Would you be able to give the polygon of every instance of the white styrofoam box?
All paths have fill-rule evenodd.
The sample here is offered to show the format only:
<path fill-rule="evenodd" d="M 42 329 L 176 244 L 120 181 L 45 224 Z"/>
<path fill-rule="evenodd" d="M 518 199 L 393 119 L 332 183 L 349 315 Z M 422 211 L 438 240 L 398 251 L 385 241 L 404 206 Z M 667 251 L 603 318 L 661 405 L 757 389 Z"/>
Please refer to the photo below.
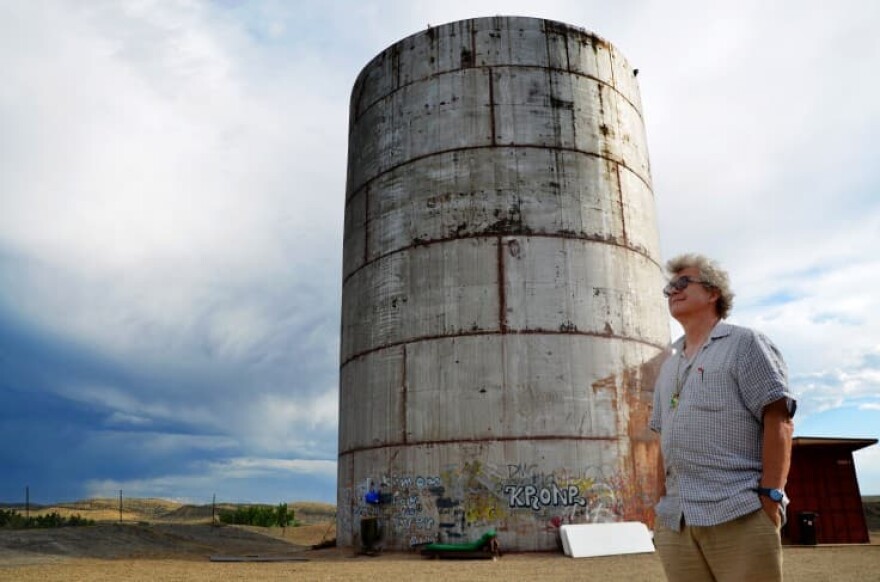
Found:
<path fill-rule="evenodd" d="M 654 548 L 651 533 L 645 524 L 640 522 L 620 522 L 618 523 L 602 523 L 563 525 L 560 529 L 565 555 L 575 558 L 653 552 Z"/>

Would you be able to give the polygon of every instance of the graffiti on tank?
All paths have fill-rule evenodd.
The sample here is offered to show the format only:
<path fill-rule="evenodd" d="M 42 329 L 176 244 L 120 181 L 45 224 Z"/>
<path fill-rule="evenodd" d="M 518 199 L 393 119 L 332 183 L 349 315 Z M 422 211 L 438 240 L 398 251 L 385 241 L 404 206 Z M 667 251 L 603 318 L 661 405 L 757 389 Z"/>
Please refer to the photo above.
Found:
<path fill-rule="evenodd" d="M 614 485 L 614 479 L 605 477 L 606 474 L 615 474 L 610 468 L 589 467 L 582 472 L 572 473 L 567 471 L 541 472 L 537 464 L 522 463 L 505 465 L 507 478 L 501 479 L 499 490 L 509 511 L 514 522 L 545 523 L 544 530 L 552 530 L 566 523 L 612 522 L 621 520 L 622 505 Z"/>
<path fill-rule="evenodd" d="M 507 467 L 508 473 L 507 478 L 512 479 L 523 478 L 532 476 L 538 467 L 536 464 L 508 464 Z"/>
<path fill-rule="evenodd" d="M 409 531 L 418 530 L 424 530 L 433 531 L 435 527 L 436 523 L 435 519 L 431 517 L 420 516 L 418 517 L 402 517 L 396 516 L 391 519 L 393 529 L 398 531 L 405 530 Z"/>
<path fill-rule="evenodd" d="M 423 504 L 420 496 L 416 495 L 395 495 L 394 497 L 393 506 L 396 508 L 399 515 L 410 516 L 418 515 L 423 512 Z"/>
<path fill-rule="evenodd" d="M 444 467 L 438 475 L 422 474 L 375 475 L 364 478 L 354 486 L 345 490 L 343 499 L 350 499 L 349 511 L 340 510 L 340 528 L 353 536 L 357 535 L 359 519 L 376 516 L 398 541 L 415 545 L 436 541 L 453 542 L 472 538 L 491 526 L 501 532 L 554 531 L 562 524 L 619 521 L 624 514 L 623 500 L 627 494 L 621 487 L 623 481 L 610 466 L 594 466 L 575 471 L 560 469 L 548 471 L 536 463 L 526 462 L 496 465 L 474 462 Z M 366 503 L 365 496 L 372 487 L 380 493 L 380 503 Z"/>
<path fill-rule="evenodd" d="M 420 490 L 437 488 L 442 486 L 442 479 L 438 476 L 394 476 L 392 479 L 392 484 L 395 490 L 404 489 L 409 489 L 413 487 Z"/>
<path fill-rule="evenodd" d="M 607 482 L 589 478 L 570 479 L 565 484 L 570 487 L 577 487 L 585 503 L 566 507 L 554 508 L 553 514 L 546 523 L 547 529 L 554 529 L 563 524 L 616 522 L 621 520 L 622 512 L 622 501 L 614 488 Z M 547 516 L 546 512 L 542 517 Z"/>
<path fill-rule="evenodd" d="M 618 521 L 619 517 L 622 513 L 622 501 L 618 496 L 616 491 L 609 483 L 603 482 L 598 483 L 594 483 L 588 492 L 588 510 L 586 513 L 587 521 L 597 523 Z"/>
<path fill-rule="evenodd" d="M 489 523 L 500 516 L 498 505 L 495 501 L 488 496 L 484 497 L 479 497 L 475 496 L 470 499 L 464 512 L 464 517 L 467 524 Z"/>
<path fill-rule="evenodd" d="M 362 517 L 375 516 L 385 523 L 398 539 L 408 539 L 412 543 L 427 543 L 436 540 L 438 528 L 438 499 L 443 493 L 443 481 L 438 475 L 405 475 L 395 474 L 369 477 L 363 480 L 357 489 L 354 515 Z M 379 503 L 367 504 L 364 500 L 364 496 L 370 488 L 378 485 Z"/>
<path fill-rule="evenodd" d="M 555 483 L 539 488 L 534 485 L 505 485 L 503 490 L 508 499 L 509 508 L 530 508 L 537 511 L 545 507 L 587 506 L 587 500 L 581 497 L 579 488 L 575 485 L 560 487 Z"/>
<path fill-rule="evenodd" d="M 436 535 L 423 536 L 413 535 L 408 540 L 410 547 L 414 546 L 427 544 L 432 543 L 436 541 Z"/>

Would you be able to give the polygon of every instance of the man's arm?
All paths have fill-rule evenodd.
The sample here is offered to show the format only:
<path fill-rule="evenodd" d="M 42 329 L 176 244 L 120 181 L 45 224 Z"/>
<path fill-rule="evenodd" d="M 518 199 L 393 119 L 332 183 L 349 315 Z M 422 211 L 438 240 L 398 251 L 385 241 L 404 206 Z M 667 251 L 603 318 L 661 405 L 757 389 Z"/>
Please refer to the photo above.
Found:
<path fill-rule="evenodd" d="M 762 463 L 763 471 L 760 483 L 761 487 L 784 489 L 790 467 L 792 439 L 794 426 L 789 412 L 786 398 L 782 398 L 765 406 L 763 413 L 763 440 Z M 778 526 L 781 521 L 778 509 L 779 505 L 766 497 L 761 496 L 761 501 L 764 509 Z"/>

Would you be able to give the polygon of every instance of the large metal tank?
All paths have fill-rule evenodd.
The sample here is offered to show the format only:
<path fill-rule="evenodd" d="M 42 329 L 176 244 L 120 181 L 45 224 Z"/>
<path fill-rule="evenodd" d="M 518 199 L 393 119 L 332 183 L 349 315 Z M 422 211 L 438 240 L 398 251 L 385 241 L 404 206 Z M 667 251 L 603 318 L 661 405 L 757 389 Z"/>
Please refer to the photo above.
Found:
<path fill-rule="evenodd" d="M 609 42 L 579 28 L 538 18 L 496 17 L 467 20 L 430 28 L 390 46 L 365 67 L 355 83 L 351 100 L 343 275 L 337 541 L 341 545 L 361 545 L 362 524 L 377 525 L 384 548 L 405 548 L 428 541 L 470 541 L 494 527 L 505 550 L 556 549 L 560 524 L 641 519 L 650 523 L 658 485 L 657 444 L 647 428 L 655 370 L 669 339 L 646 141 L 635 72 Z"/>

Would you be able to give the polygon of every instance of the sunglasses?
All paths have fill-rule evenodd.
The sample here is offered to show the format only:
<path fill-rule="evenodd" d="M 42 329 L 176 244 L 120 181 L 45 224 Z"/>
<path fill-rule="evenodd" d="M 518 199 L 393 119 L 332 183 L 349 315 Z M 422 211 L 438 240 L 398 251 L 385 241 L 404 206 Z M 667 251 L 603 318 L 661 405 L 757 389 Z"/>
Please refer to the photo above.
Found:
<path fill-rule="evenodd" d="M 668 298 L 676 291 L 682 291 L 692 283 L 696 283 L 708 286 L 712 286 L 711 284 L 704 280 L 693 278 L 689 276 L 682 276 L 671 281 L 664 287 L 663 292 L 664 296 Z"/>

